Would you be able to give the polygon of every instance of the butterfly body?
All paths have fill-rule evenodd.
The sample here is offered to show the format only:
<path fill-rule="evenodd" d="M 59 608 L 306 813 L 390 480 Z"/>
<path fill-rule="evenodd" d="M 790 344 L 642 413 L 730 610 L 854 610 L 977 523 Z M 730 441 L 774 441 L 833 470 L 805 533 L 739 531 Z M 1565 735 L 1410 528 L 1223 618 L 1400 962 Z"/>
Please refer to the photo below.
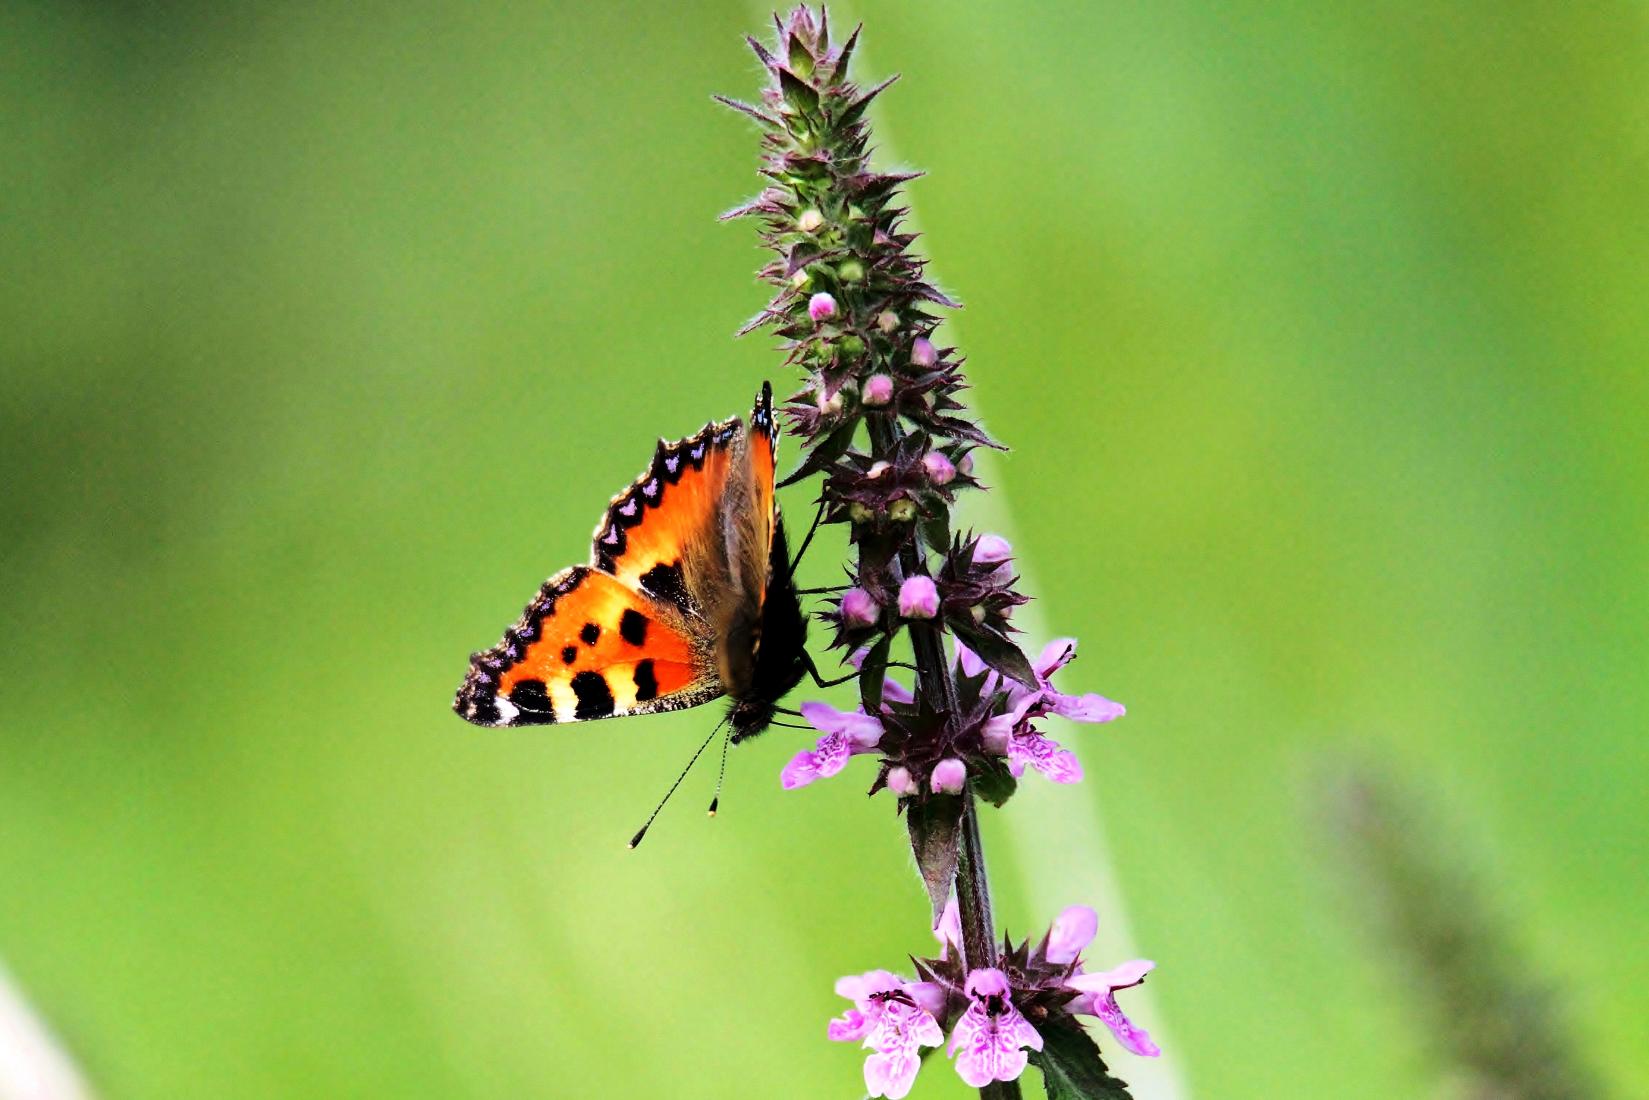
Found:
<path fill-rule="evenodd" d="M 771 722 L 779 700 L 806 675 L 805 621 L 794 585 L 773 479 L 777 436 L 769 387 L 764 386 L 747 426 L 735 416 L 677 442 L 661 441 L 647 470 L 610 504 L 595 534 L 591 564 L 568 568 L 550 578 L 496 647 L 476 654 L 453 703 L 458 715 L 481 726 L 516 726 L 565 723 L 682 709 L 727 696 L 734 742 L 756 735 Z"/>

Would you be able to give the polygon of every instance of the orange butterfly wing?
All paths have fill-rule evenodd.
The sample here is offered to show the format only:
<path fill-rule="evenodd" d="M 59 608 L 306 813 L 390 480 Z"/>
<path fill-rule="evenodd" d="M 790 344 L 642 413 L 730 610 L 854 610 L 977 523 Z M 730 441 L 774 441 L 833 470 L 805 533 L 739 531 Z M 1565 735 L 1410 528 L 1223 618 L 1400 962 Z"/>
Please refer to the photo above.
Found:
<path fill-rule="evenodd" d="M 475 656 L 454 705 L 459 714 L 476 724 L 509 726 L 571 722 L 684 708 L 720 696 L 722 687 L 706 671 L 691 627 L 673 605 L 656 600 L 589 566 L 575 566 L 550 579 L 497 647 Z"/>
<path fill-rule="evenodd" d="M 704 583 L 694 565 L 719 543 L 723 499 L 742 422 L 735 417 L 676 442 L 660 441 L 650 466 L 627 490 L 614 497 L 594 537 L 592 565 L 570 567 L 549 580 L 496 647 L 475 655 L 453 706 L 460 715 L 477 724 L 499 726 L 561 723 L 685 708 L 714 699 L 725 692 L 716 671 L 714 628 L 703 616 L 700 598 L 690 592 L 689 575 Z"/>
<path fill-rule="evenodd" d="M 550 578 L 496 647 L 474 655 L 453 707 L 470 722 L 494 726 L 562 723 L 686 708 L 717 698 L 727 692 L 717 669 L 718 623 L 729 600 L 754 599 L 758 610 L 766 587 L 767 556 L 777 524 L 774 437 L 770 390 L 765 386 L 746 434 L 738 417 L 708 425 L 686 440 L 659 443 L 650 467 L 627 489 L 613 498 L 595 533 L 591 566 L 574 566 Z M 732 570 L 748 572 L 742 593 L 734 591 Z M 744 532 L 730 540 L 747 548 L 741 555 L 728 545 L 735 527 Z"/>
<path fill-rule="evenodd" d="M 704 586 L 704 578 L 692 576 L 692 560 L 715 556 L 719 546 L 723 499 L 733 467 L 733 447 L 743 425 L 737 417 L 707 426 L 695 435 L 671 444 L 661 440 L 650 467 L 626 490 L 613 498 L 594 536 L 592 560 L 596 567 L 653 596 L 672 602 L 687 615 L 700 615 L 704 610 L 702 597 L 692 589 Z"/>

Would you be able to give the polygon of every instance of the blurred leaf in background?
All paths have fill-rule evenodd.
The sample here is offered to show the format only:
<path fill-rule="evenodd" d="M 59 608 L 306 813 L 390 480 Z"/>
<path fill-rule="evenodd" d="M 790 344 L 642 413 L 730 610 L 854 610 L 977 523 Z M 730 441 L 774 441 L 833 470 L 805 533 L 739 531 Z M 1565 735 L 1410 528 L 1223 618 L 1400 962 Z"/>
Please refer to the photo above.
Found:
<path fill-rule="evenodd" d="M 745 1081 L 800 1097 L 853 1095 L 859 1064 L 823 1040 L 835 976 L 926 946 L 922 896 L 891 815 L 845 783 L 785 794 L 776 782 L 795 735 L 778 729 L 734 754 L 720 820 L 675 806 L 634 856 L 622 846 L 705 728 L 698 712 L 570 731 L 474 732 L 446 709 L 470 650 L 490 643 L 546 573 L 582 556 L 602 503 L 644 464 L 653 441 L 743 409 L 776 356 L 729 334 L 760 305 L 754 241 L 714 216 L 754 190 L 755 137 L 708 94 L 749 94 L 757 78 L 739 40 L 767 17 L 749 4 L 667 5 L 104 5 L 17 0 L 0 8 L 0 628 L 0 956 L 104 1096 L 724 1096 Z M 1374 959 L 1323 893 L 1295 797 L 1310 754 L 1343 738 L 1374 745 L 1491 825 L 1519 935 L 1569 983 L 1585 1054 L 1623 1095 L 1649 1091 L 1638 1023 L 1649 1009 L 1649 955 L 1641 950 L 1649 747 L 1646 388 L 1646 41 L 1641 10 L 1628 6 L 922 2 L 837 9 L 867 22 L 863 75 L 907 74 L 878 104 L 887 147 L 932 173 L 912 193 L 939 277 L 970 304 L 956 328 L 993 431 L 1019 447 L 998 469 L 1050 629 L 1085 639 L 1079 675 L 1130 705 L 1125 724 L 1071 734 L 1092 781 L 1061 796 L 1100 802 L 1178 1067 L 1206 1095 L 1389 1097 L 1425 1079 Z M 999 898 L 999 918 L 1018 934 L 1070 902 L 1021 889 Z M 827 583 L 842 547 L 824 539 L 810 568 Z M 921 1095 L 966 1095 L 952 1074 L 935 1073 Z"/>

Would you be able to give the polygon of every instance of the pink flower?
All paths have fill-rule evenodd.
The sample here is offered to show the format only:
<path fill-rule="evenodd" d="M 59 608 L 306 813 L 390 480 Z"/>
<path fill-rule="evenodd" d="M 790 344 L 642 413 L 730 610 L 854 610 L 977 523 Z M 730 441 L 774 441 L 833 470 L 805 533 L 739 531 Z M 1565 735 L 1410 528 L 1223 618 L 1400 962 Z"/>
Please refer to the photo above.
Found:
<path fill-rule="evenodd" d="M 939 599 L 934 581 L 926 575 L 916 574 L 906 578 L 901 586 L 898 599 L 899 614 L 906 618 L 931 619 L 938 613 Z"/>
<path fill-rule="evenodd" d="M 1026 693 L 1013 708 L 1004 714 L 991 717 L 985 723 L 981 733 L 982 740 L 987 750 L 1007 757 L 1010 771 L 1015 777 L 1022 776 L 1028 765 L 1053 781 L 1064 784 L 1079 782 L 1084 774 L 1080 762 L 1074 754 L 1030 725 L 1029 714 L 1036 701 L 1036 693 Z"/>
<path fill-rule="evenodd" d="M 845 713 L 818 701 L 802 704 L 800 709 L 803 717 L 823 733 L 814 750 L 799 752 L 781 771 L 781 785 L 785 790 L 795 789 L 840 773 L 852 755 L 874 752 L 883 734 L 883 728 L 879 720 L 861 712 Z"/>
<path fill-rule="evenodd" d="M 836 993 L 853 1001 L 855 1006 L 829 1024 L 827 1034 L 832 1041 L 861 1041 L 872 1053 L 867 1057 L 863 1071 L 869 1095 L 897 1100 L 908 1095 L 920 1064 L 920 1047 L 941 1045 L 944 1036 L 935 1015 L 943 1011 L 944 992 L 932 983 L 908 982 L 890 972 L 879 970 L 843 978 L 836 983 Z"/>
<path fill-rule="evenodd" d="M 840 608 L 841 621 L 847 626 L 861 628 L 873 625 L 880 616 L 880 607 L 868 591 L 858 586 L 848 590 L 842 597 Z"/>
<path fill-rule="evenodd" d="M 918 368 L 929 368 L 935 365 L 937 361 L 937 353 L 933 344 L 925 337 L 919 337 L 912 343 L 911 356 L 911 363 Z"/>
<path fill-rule="evenodd" d="M 1133 960 L 1103 973 L 1077 973 L 1066 982 L 1067 987 L 1088 995 L 1070 1002 L 1070 1011 L 1094 1015 L 1104 1023 L 1123 1046 L 1134 1054 L 1147 1057 L 1160 1056 L 1160 1050 L 1145 1031 L 1135 1026 L 1121 1010 L 1115 999 L 1115 992 L 1141 984 L 1155 964 L 1148 960 Z"/>
<path fill-rule="evenodd" d="M 994 1081 L 1016 1081 L 1029 1062 L 1025 1048 L 1041 1051 L 1043 1044 L 1041 1036 L 1023 1017 L 1010 999 L 1010 984 L 1004 972 L 993 968 L 980 968 L 970 973 L 964 986 L 970 1003 L 954 1027 L 948 1053 L 955 1056 L 957 1072 L 969 1087 L 980 1088 Z"/>
<path fill-rule="evenodd" d="M 961 792 L 966 784 L 967 774 L 966 766 L 962 760 L 953 757 L 941 760 L 934 767 L 931 778 L 931 788 L 936 793 L 956 794 Z"/>
<path fill-rule="evenodd" d="M 935 485 L 943 486 L 955 479 L 956 468 L 947 455 L 940 451 L 930 451 L 923 456 L 921 463 L 929 481 Z"/>
<path fill-rule="evenodd" d="M 865 382 L 862 393 L 862 401 L 864 405 L 874 407 L 886 406 L 891 401 L 893 393 L 893 380 L 889 375 L 877 373 L 873 375 Z"/>
<path fill-rule="evenodd" d="M 1125 714 L 1125 707 L 1094 693 L 1078 696 L 1061 693 L 1051 685 L 1051 676 L 1075 657 L 1075 640 L 1061 639 L 1048 643 L 1033 666 L 1040 687 L 1033 690 L 988 670 L 983 661 L 965 646 L 957 645 L 957 658 L 960 669 L 968 676 L 986 675 L 986 692 L 1004 686 L 1008 694 L 1008 710 L 987 720 L 981 734 L 987 750 L 1007 756 L 1011 773 L 1020 777 L 1028 765 L 1057 783 L 1075 783 L 1083 777 L 1081 764 L 1073 754 L 1032 726 L 1033 720 L 1052 713 L 1075 721 L 1095 723 L 1111 721 Z"/>
<path fill-rule="evenodd" d="M 1079 956 L 1096 935 L 1098 919 L 1094 910 L 1084 906 L 1071 906 L 1061 912 L 1050 929 L 1045 957 L 1050 963 L 1065 964 L 1076 963 L 1075 972 L 1065 983 L 1067 987 L 1083 994 L 1068 1004 L 1069 1011 L 1097 1016 L 1112 1032 L 1125 1048 L 1138 1055 L 1152 1057 L 1160 1055 L 1160 1050 L 1143 1030 L 1134 1026 L 1122 1012 L 1114 997 L 1115 991 L 1141 984 L 1155 963 L 1147 960 L 1133 960 L 1103 973 L 1085 973 Z"/>
<path fill-rule="evenodd" d="M 819 292 L 812 295 L 808 304 L 808 311 L 812 320 L 817 323 L 827 320 L 835 316 L 838 309 L 836 301 L 829 292 Z"/>

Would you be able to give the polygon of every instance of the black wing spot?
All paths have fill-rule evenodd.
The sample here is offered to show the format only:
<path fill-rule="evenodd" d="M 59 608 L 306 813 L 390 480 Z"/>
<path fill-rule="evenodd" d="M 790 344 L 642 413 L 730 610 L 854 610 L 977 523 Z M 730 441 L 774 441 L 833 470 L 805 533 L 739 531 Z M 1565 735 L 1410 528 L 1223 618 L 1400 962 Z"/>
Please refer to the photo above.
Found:
<path fill-rule="evenodd" d="M 580 638 L 587 646 L 594 646 L 599 639 L 601 632 L 601 628 L 596 624 L 592 622 L 586 622 L 582 628 L 580 634 Z"/>
<path fill-rule="evenodd" d="M 697 608 L 685 586 L 680 562 L 671 564 L 659 564 L 654 566 L 639 578 L 640 585 L 652 594 L 672 602 L 686 611 L 696 612 Z"/>
<path fill-rule="evenodd" d="M 555 722 L 554 710 L 543 680 L 527 679 L 516 682 L 510 693 L 509 700 L 520 710 L 515 723 L 524 725 L 537 724 L 551 724 Z"/>
<path fill-rule="evenodd" d="M 610 716 L 614 710 L 614 698 L 603 674 L 587 670 L 572 677 L 571 686 L 577 698 L 575 713 L 576 720 L 585 720 Z"/>
<path fill-rule="evenodd" d="M 654 660 L 646 659 L 637 663 L 635 667 L 633 677 L 636 689 L 636 698 L 638 702 L 645 702 L 656 698 L 658 694 L 658 683 L 654 669 Z"/>
<path fill-rule="evenodd" d="M 647 618 L 633 609 L 625 609 L 621 617 L 619 628 L 622 640 L 632 646 L 642 646 L 645 642 L 649 623 Z"/>
<path fill-rule="evenodd" d="M 578 653 L 576 646 L 568 645 L 561 650 L 561 656 L 564 663 L 570 666 L 575 662 Z"/>

